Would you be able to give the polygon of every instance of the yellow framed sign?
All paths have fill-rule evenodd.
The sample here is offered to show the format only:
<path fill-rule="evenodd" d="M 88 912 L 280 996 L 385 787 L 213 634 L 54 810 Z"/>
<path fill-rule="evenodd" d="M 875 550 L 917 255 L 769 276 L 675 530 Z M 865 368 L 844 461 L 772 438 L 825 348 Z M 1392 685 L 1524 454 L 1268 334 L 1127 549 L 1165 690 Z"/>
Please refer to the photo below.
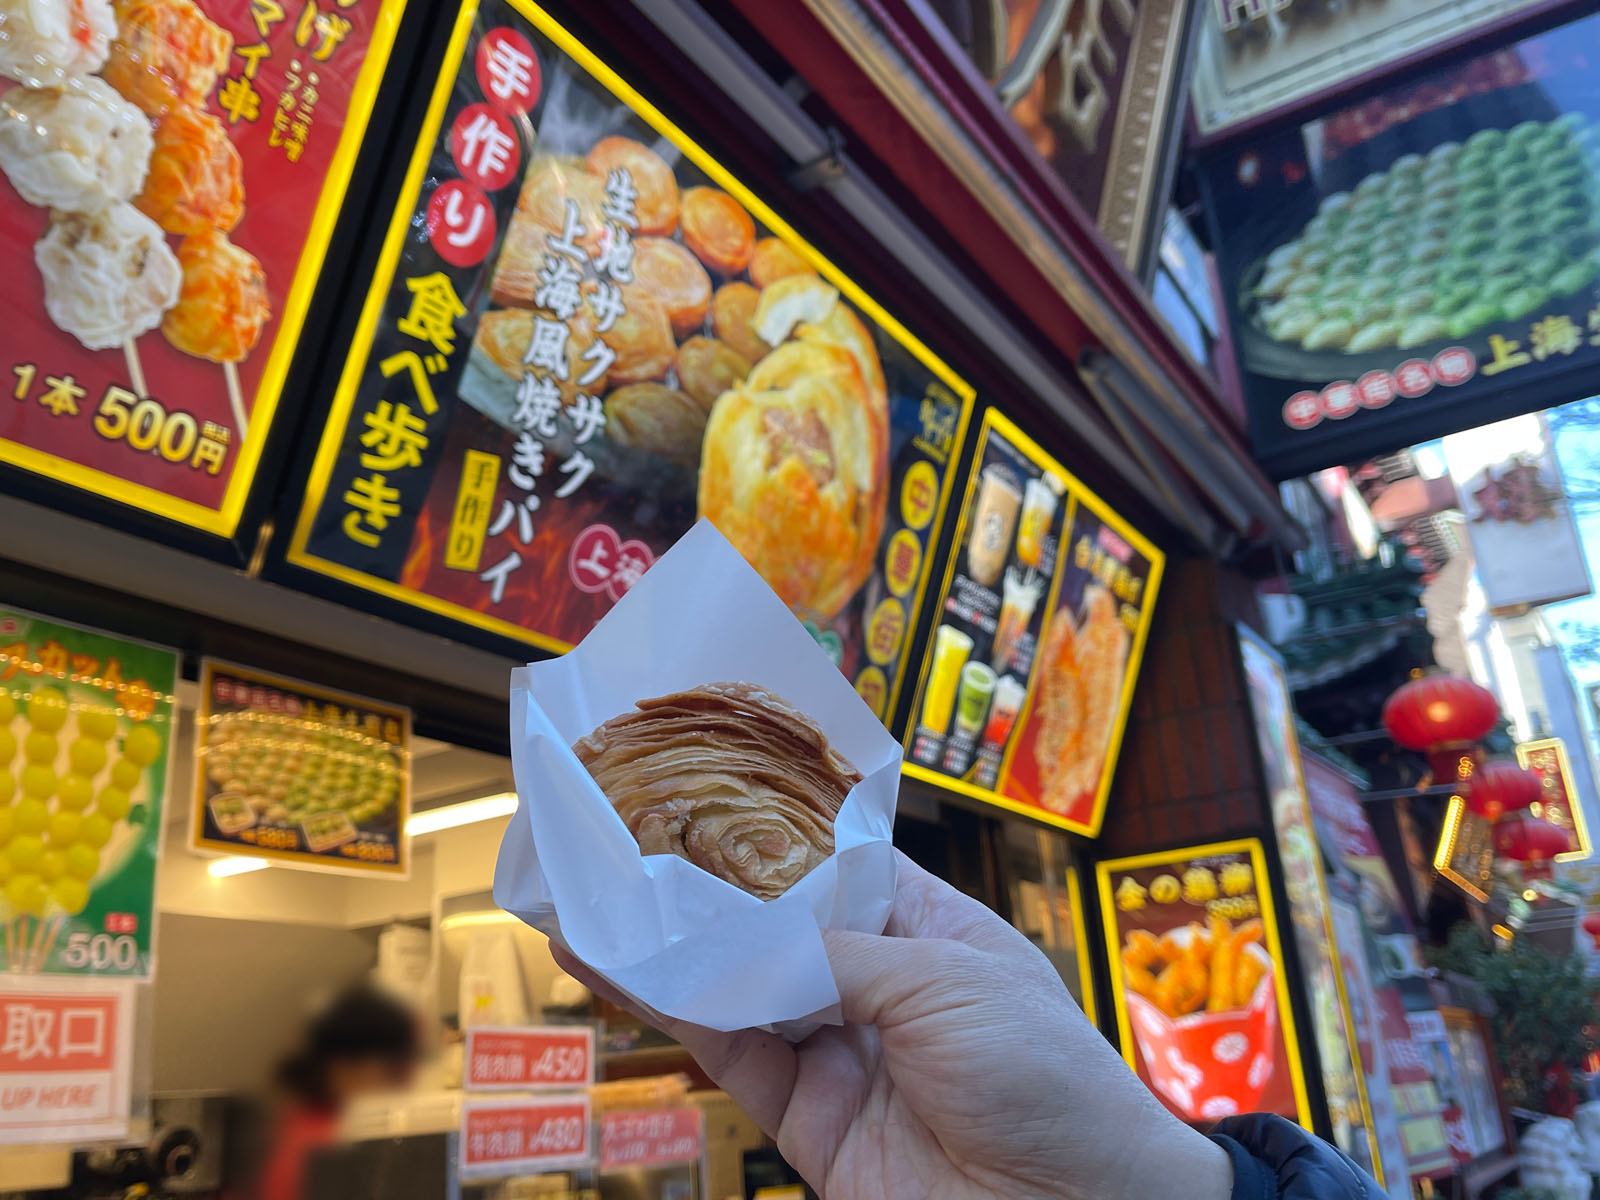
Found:
<path fill-rule="evenodd" d="M 201 664 L 201 701 L 196 714 L 196 762 L 190 846 L 201 853 L 257 856 L 298 867 L 359 874 L 376 873 L 405 876 L 409 871 L 409 843 L 405 832 L 411 797 L 411 715 L 408 709 L 209 658 Z"/>
<path fill-rule="evenodd" d="M 1272 1112 L 1313 1128 L 1271 892 L 1260 839 L 1242 839 L 1100 862 L 1096 868 L 1120 1046 L 1128 1063 L 1170 1110 L 1190 1123 L 1208 1123 L 1235 1113 Z"/>
<path fill-rule="evenodd" d="M 1570 849 L 1554 857 L 1556 862 L 1574 862 L 1589 858 L 1593 850 L 1581 800 L 1574 787 L 1571 767 L 1563 739 L 1549 738 L 1517 744 L 1516 755 L 1519 765 L 1534 772 L 1540 779 L 1542 794 L 1532 811 L 1533 816 L 1557 827 L 1566 834 Z"/>
<path fill-rule="evenodd" d="M 1164 555 L 1003 414 L 991 407 L 985 412 L 936 609 L 937 619 L 920 675 L 906 740 L 906 775 L 1090 837 L 1099 833 L 1164 566 Z"/>
<path fill-rule="evenodd" d="M 544 11 L 526 0 L 463 0 L 366 300 L 287 553 L 289 563 L 476 628 L 558 653 L 578 640 L 698 517 L 710 517 L 792 608 L 881 717 L 893 710 L 972 398 L 972 389 L 736 178 Z"/>
<path fill-rule="evenodd" d="M 13 92 L 18 127 L 38 136 L 7 156 L 8 187 L 0 188 L 0 251 L 8 279 L 5 419 L 0 420 L 0 462 L 210 534 L 235 535 L 283 391 L 390 53 L 405 0 L 289 4 L 244 0 L 200 0 L 192 5 L 124 5 L 103 31 L 90 18 L 84 41 L 111 45 L 66 72 L 88 69 L 95 113 L 123 135 L 90 185 L 48 157 L 62 129 L 84 119 L 73 98 L 47 91 Z"/>

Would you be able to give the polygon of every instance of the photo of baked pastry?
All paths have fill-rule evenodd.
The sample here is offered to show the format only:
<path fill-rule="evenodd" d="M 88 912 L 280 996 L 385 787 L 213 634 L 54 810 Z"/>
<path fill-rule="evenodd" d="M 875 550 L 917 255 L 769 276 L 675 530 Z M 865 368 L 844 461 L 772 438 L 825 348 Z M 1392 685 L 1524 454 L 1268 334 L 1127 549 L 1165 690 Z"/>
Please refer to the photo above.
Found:
<path fill-rule="evenodd" d="M 751 683 L 711 683 L 676 694 L 638 701 L 634 710 L 611 719 L 575 744 L 574 752 L 614 807 L 645 855 L 674 854 L 765 901 L 781 895 L 834 852 L 834 822 L 848 793 L 863 777 L 831 745 L 818 725 L 779 696 Z"/>
<path fill-rule="evenodd" d="M 1099 785 L 1120 707 L 1132 637 L 1121 621 L 1116 598 L 1105 588 L 1093 583 L 1084 589 L 1081 618 L 1065 607 L 1057 611 L 1048 624 L 1041 649 L 1035 713 L 1040 726 L 1034 748 L 1041 784 L 1040 803 L 1050 812 L 1065 813 Z"/>

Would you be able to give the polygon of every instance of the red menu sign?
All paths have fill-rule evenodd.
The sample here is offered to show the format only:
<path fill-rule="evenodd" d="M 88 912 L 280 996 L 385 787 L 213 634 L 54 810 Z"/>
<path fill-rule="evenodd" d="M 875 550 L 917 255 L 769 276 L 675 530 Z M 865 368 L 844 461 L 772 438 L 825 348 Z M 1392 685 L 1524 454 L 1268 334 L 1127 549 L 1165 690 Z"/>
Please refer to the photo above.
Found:
<path fill-rule="evenodd" d="M 115 1138 L 126 1134 L 129 1116 L 131 1051 L 131 994 L 123 985 L 97 983 L 84 986 L 58 982 L 51 986 L 15 977 L 0 992 L 0 1144 L 34 1144 Z"/>
<path fill-rule="evenodd" d="M 464 1085 L 468 1090 L 503 1091 L 543 1088 L 569 1088 L 589 1086 L 594 1080 L 594 1034 L 592 1026 L 590 1027 L 472 1028 L 466 1034 Z"/>
<path fill-rule="evenodd" d="M 463 1176 L 509 1175 L 581 1164 L 590 1158 L 590 1110 L 587 1095 L 520 1101 L 467 1102 L 463 1107 L 459 1154 L 460 1171 Z"/>
<path fill-rule="evenodd" d="M 3 68 L 0 147 L 0 268 L 7 279 L 3 371 L 10 402 L 0 408 L 0 461 L 224 537 L 234 533 L 283 387 L 387 59 L 403 0 L 140 0 L 75 6 L 78 34 Z"/>
<path fill-rule="evenodd" d="M 700 1157 L 704 1145 L 702 1111 L 694 1106 L 675 1109 L 610 1112 L 602 1116 L 600 1136 L 601 1171 L 661 1166 L 694 1161 Z"/>

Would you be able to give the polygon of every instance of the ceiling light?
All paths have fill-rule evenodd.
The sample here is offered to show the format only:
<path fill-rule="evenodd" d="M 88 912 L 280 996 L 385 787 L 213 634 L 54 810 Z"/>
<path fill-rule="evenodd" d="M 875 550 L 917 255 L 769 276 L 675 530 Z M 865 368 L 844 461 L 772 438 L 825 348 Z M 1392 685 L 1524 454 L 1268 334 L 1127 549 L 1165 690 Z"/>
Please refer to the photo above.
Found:
<path fill-rule="evenodd" d="M 266 869 L 271 865 L 266 859 L 252 856 L 229 856 L 213 859 L 207 866 L 208 873 L 214 878 L 219 879 Z"/>
<path fill-rule="evenodd" d="M 406 823 L 406 834 L 415 837 L 469 824 L 511 815 L 517 809 L 517 795 L 512 792 L 505 792 L 455 804 L 427 809 L 411 814 Z"/>

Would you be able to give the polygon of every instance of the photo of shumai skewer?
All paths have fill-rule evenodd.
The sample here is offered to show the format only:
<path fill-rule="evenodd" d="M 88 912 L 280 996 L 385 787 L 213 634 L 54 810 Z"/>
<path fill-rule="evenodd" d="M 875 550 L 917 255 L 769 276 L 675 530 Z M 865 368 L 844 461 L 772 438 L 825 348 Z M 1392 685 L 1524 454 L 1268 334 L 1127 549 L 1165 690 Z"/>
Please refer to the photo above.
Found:
<path fill-rule="evenodd" d="M 1202 1011 L 1218 1012 L 1247 1006 L 1267 969 L 1260 957 L 1245 948 L 1261 942 L 1264 934 L 1262 921 L 1252 918 L 1235 927 L 1227 918 L 1213 915 L 1204 926 L 1198 921 L 1158 936 L 1140 928 L 1128 932 L 1120 954 L 1128 990 L 1150 1001 L 1169 1017 L 1176 1018 Z"/>

